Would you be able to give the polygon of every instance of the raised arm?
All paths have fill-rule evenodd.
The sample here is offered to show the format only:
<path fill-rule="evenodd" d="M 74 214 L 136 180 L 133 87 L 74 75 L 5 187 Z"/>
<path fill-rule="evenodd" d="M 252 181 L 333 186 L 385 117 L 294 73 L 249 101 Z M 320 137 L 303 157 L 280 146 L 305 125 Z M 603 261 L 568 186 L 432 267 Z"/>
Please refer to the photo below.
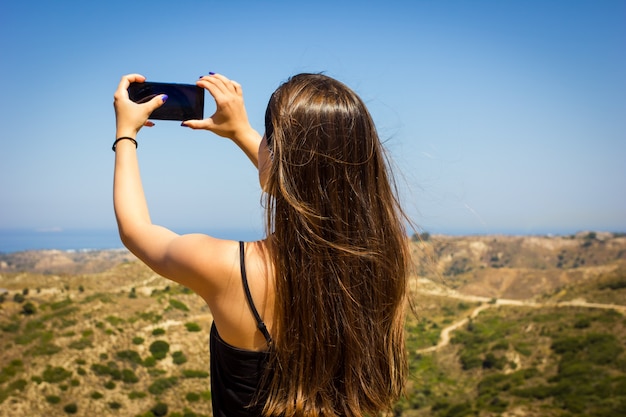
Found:
<path fill-rule="evenodd" d="M 237 257 L 237 243 L 218 239 L 203 235 L 185 235 L 181 236 L 166 228 L 152 224 L 141 181 L 136 146 L 133 140 L 124 139 L 116 143 L 113 198 L 116 217 L 121 240 L 128 249 L 152 269 L 161 275 L 187 286 L 202 296 L 209 302 L 213 296 L 218 294 L 227 277 L 232 274 L 234 261 Z M 116 138 L 131 138 L 135 141 L 141 127 L 154 125 L 148 119 L 149 115 L 166 100 L 166 96 L 160 95 L 143 104 L 134 103 L 129 99 L 127 89 L 131 82 L 144 82 L 146 77 L 136 74 L 123 76 L 114 96 L 114 104 L 116 116 Z"/>
<path fill-rule="evenodd" d="M 201 78 L 195 83 L 200 87 L 204 88 L 214 97 L 216 104 L 216 111 L 211 117 L 201 120 L 187 120 L 181 125 L 196 129 L 204 129 L 209 130 L 220 136 L 229 138 L 241 148 L 254 165 L 258 168 L 258 152 L 261 136 L 250 125 L 245 108 L 242 89 L 240 84 L 219 74 L 212 74 Z"/>

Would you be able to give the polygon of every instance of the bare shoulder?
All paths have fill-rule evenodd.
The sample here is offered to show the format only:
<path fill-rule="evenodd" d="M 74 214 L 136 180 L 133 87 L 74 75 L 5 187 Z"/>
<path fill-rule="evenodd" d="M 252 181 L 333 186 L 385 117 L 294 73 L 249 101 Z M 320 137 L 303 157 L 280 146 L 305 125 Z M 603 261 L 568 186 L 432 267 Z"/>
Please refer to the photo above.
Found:
<path fill-rule="evenodd" d="M 166 252 L 165 270 L 168 278 L 188 287 L 206 299 L 220 293 L 234 275 L 238 274 L 239 268 L 239 247 L 237 241 L 218 239 L 204 234 L 188 234 L 179 236 L 172 240 Z"/>

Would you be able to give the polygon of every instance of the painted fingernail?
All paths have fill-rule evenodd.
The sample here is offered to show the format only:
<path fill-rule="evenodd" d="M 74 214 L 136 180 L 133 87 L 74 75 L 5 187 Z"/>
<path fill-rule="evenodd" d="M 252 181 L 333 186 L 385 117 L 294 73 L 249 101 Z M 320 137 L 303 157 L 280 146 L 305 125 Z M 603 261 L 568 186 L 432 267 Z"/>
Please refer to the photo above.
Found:
<path fill-rule="evenodd" d="M 215 75 L 215 72 L 209 72 L 209 75 Z"/>
<path fill-rule="evenodd" d="M 162 97 L 162 101 L 165 102 L 167 101 L 168 97 L 169 96 L 164 94 Z"/>

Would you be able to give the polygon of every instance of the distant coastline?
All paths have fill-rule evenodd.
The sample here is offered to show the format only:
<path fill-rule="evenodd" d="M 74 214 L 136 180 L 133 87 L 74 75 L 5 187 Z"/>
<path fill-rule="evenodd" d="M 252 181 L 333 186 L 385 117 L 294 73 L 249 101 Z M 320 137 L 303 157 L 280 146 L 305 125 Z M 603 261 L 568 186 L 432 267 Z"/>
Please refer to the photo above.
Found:
<path fill-rule="evenodd" d="M 49 229 L 0 229 L 0 253 L 9 253 L 38 250 L 53 250 L 74 251 L 91 250 L 122 249 L 123 245 L 116 229 L 70 229 L 53 228 Z M 201 233 L 210 233 L 217 237 L 238 240 L 255 240 L 261 238 L 261 232 L 245 230 L 221 230 L 207 231 L 197 230 Z M 188 233 L 193 232 L 188 230 L 175 230 L 179 233 Z"/>
<path fill-rule="evenodd" d="M 0 229 L 0 253 L 12 253 L 25 251 L 46 250 L 78 251 L 93 250 L 120 249 L 124 248 L 116 229 L 67 229 L 57 228 L 35 229 Z M 178 233 L 206 233 L 219 238 L 237 240 L 252 241 L 263 238 L 263 232 L 258 230 L 239 230 L 235 229 L 203 230 L 173 229 Z M 441 235 L 453 237 L 470 236 L 555 236 L 572 236 L 591 232 L 582 229 L 574 232 L 551 233 L 511 232 L 475 233 L 469 232 L 427 233 L 432 236 Z M 624 231 L 612 231 L 614 235 L 625 235 Z M 605 233 L 598 230 L 593 232 Z"/>

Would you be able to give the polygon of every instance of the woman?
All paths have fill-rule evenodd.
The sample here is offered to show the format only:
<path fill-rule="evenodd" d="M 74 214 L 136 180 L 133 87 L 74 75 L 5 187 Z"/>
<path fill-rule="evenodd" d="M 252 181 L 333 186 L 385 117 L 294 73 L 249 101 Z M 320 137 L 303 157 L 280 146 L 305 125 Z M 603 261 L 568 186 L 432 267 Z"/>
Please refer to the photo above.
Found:
<path fill-rule="evenodd" d="M 345 85 L 325 75 L 300 73 L 276 89 L 267 106 L 263 138 L 249 125 L 240 84 L 213 72 L 196 82 L 214 97 L 217 108 L 211 118 L 182 122 L 191 129 L 205 129 L 234 141 L 257 167 L 267 205 L 267 239 L 246 244 L 195 234 L 180 236 L 151 222 L 140 179 L 135 141 L 141 126 L 151 126 L 147 116 L 167 99 L 161 95 L 144 104 L 129 101 L 127 89 L 131 82 L 143 82 L 146 78 L 136 74 L 123 77 L 115 94 L 117 132 L 114 187 L 114 207 L 123 244 L 158 274 L 191 288 L 207 302 L 214 319 L 211 334 L 211 377 L 214 416 L 353 416 L 376 415 L 391 409 L 403 389 L 406 367 L 403 327 L 406 302 L 406 282 L 409 260 L 402 213 L 394 193 L 383 150 L 370 115 L 361 99 Z"/>

